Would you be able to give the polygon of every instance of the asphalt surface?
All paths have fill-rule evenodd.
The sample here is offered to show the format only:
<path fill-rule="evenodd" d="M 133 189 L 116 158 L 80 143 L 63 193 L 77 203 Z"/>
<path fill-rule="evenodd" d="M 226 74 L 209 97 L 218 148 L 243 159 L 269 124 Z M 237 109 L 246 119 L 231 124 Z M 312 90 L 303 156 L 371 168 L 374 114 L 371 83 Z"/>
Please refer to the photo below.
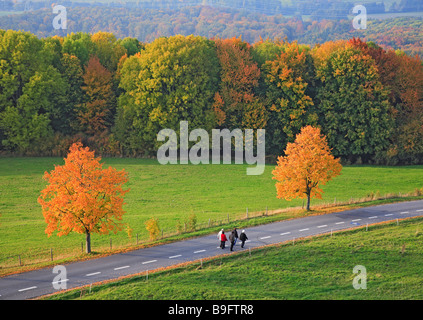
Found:
<path fill-rule="evenodd" d="M 0 279 L 0 300 L 21 300 L 34 298 L 59 291 L 61 285 L 69 289 L 107 280 L 191 261 L 218 256 L 224 254 L 230 253 L 228 242 L 226 248 L 222 250 L 219 246 L 220 243 L 217 238 L 217 232 L 221 229 L 217 227 L 216 234 L 138 250 L 91 260 L 66 264 L 66 274 L 61 271 L 54 273 L 53 267 L 7 276 Z M 352 210 L 329 214 L 296 219 L 247 228 L 246 233 L 249 239 L 242 250 L 239 239 L 233 251 L 247 250 L 260 246 L 294 240 L 299 238 L 374 224 L 382 222 L 419 216 L 423 216 L 423 200 L 419 200 Z M 242 230 L 238 230 L 239 235 Z"/>

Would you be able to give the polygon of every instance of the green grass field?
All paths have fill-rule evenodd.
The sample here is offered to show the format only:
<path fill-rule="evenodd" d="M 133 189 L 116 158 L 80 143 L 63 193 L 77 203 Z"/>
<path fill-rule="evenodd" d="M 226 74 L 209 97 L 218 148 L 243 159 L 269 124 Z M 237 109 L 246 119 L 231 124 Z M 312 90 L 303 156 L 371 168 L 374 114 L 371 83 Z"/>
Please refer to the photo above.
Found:
<path fill-rule="evenodd" d="M 328 235 L 298 241 L 293 245 L 289 243 L 252 251 L 250 256 L 248 251 L 204 262 L 201 269 L 199 263 L 151 274 L 146 282 L 145 274 L 100 286 L 93 286 L 91 294 L 87 289 L 85 295 L 81 298 L 81 289 L 50 297 L 52 299 L 163 300 L 221 300 L 290 299 L 301 300 L 305 299 L 322 300 L 398 300 L 423 299 L 423 273 L 423 219 L 419 218 L 386 225 L 370 226 L 367 232 L 365 228 Z M 365 266 L 367 275 L 366 289 L 355 290 L 353 286 L 353 280 L 358 274 L 353 273 L 353 268 L 358 265 Z"/>
<path fill-rule="evenodd" d="M 246 176 L 247 165 L 175 165 L 161 166 L 154 160 L 128 159 L 102 159 L 106 166 L 110 165 L 118 169 L 125 168 L 129 173 L 129 181 L 127 185 L 131 190 L 127 195 L 123 223 L 128 224 L 133 231 L 131 240 L 125 229 L 114 235 L 107 236 L 92 235 L 92 250 L 109 249 L 109 239 L 113 240 L 113 247 L 135 242 L 135 235 L 139 234 L 140 241 L 148 238 L 144 222 L 153 217 L 157 217 L 164 233 L 175 233 L 177 222 L 182 223 L 192 214 L 196 214 L 198 223 L 206 223 L 210 220 L 227 219 L 228 213 L 232 221 L 237 217 L 244 217 L 247 206 L 249 212 L 259 211 L 301 206 L 303 201 L 299 199 L 290 202 L 276 199 L 275 182 L 272 178 L 273 165 L 268 165 L 263 176 Z M 0 158 L 0 266 L 16 260 L 15 255 L 21 255 L 24 264 L 31 260 L 30 255 L 50 255 L 50 248 L 53 248 L 55 257 L 71 253 L 80 253 L 84 235 L 76 234 L 61 237 L 53 236 L 48 238 L 44 232 L 46 226 L 37 199 L 46 182 L 42 178 L 44 171 L 51 171 L 55 164 L 63 164 L 63 158 Z M 423 187 L 423 166 L 391 167 L 361 166 L 345 166 L 341 175 L 324 187 L 323 201 L 312 200 L 312 206 L 324 202 L 344 201 L 364 197 L 371 193 L 407 193 Z"/>

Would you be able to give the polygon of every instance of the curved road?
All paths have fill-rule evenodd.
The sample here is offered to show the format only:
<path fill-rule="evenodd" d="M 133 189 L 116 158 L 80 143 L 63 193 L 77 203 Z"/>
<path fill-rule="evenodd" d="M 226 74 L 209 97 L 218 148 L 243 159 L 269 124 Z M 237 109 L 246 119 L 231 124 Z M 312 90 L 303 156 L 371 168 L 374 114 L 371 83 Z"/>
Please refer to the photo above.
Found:
<path fill-rule="evenodd" d="M 86 261 L 71 263 L 66 265 L 66 278 L 63 278 L 64 273 L 53 273 L 52 267 L 0 278 L 0 300 L 20 300 L 33 298 L 59 291 L 58 284 L 66 284 L 67 289 L 138 273 L 200 259 L 213 257 L 230 252 L 228 246 L 223 250 L 219 248 L 219 242 L 215 234 L 202 237 L 153 247 Z M 317 216 L 296 219 L 248 228 L 246 232 L 249 239 L 242 250 L 238 242 L 234 250 L 238 251 L 261 246 L 328 232 L 374 224 L 380 222 L 419 216 L 423 216 L 423 200 L 363 208 Z M 61 282 L 57 282 L 57 276 L 61 276 Z"/>

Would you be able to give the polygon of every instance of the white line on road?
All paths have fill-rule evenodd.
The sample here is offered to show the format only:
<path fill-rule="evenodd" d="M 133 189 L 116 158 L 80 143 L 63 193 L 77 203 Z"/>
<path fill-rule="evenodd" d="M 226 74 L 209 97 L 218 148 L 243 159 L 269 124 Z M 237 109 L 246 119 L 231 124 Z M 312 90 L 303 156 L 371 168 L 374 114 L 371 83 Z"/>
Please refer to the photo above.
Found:
<path fill-rule="evenodd" d="M 338 223 L 334 223 L 338 225 L 339 224 L 344 224 L 346 222 L 336 222 Z"/>
<path fill-rule="evenodd" d="M 369 219 L 374 219 L 379 217 L 377 216 L 373 216 L 371 217 L 367 218 Z"/>
<path fill-rule="evenodd" d="M 352 221 L 352 222 L 361 221 L 363 219 L 355 219 L 353 220 Z"/>
<path fill-rule="evenodd" d="M 410 212 L 408 211 L 403 211 L 405 212 L 400 212 L 400 214 L 408 214 Z"/>
<path fill-rule="evenodd" d="M 18 290 L 20 292 L 27 291 L 28 290 L 35 289 L 38 287 L 34 286 L 32 287 L 30 287 Z"/>
<path fill-rule="evenodd" d="M 262 237 L 260 238 L 261 240 L 271 238 L 271 236 L 265 236 L 267 237 Z"/>
<path fill-rule="evenodd" d="M 131 266 L 124 266 L 120 267 L 114 268 L 115 271 L 118 270 L 129 268 Z"/>
<path fill-rule="evenodd" d="M 181 255 L 176 255 L 174 256 L 170 256 L 169 259 L 172 259 L 183 256 Z"/>
<path fill-rule="evenodd" d="M 96 272 L 94 273 L 86 274 L 86 276 L 92 276 L 100 274 L 102 272 Z"/>
<path fill-rule="evenodd" d="M 385 214 L 385 216 L 393 216 L 393 214 Z"/>
<path fill-rule="evenodd" d="M 416 210 L 416 212 L 422 212 L 423 210 L 423 209 L 418 209 L 420 210 Z"/>
<path fill-rule="evenodd" d="M 321 228 L 329 226 L 327 225 L 319 225 L 321 226 L 317 226 L 317 228 Z"/>
<path fill-rule="evenodd" d="M 310 229 L 308 228 L 304 228 L 306 229 L 301 229 L 299 230 L 300 232 L 304 231 L 308 231 Z"/>
<path fill-rule="evenodd" d="M 292 232 L 286 232 L 284 233 L 279 234 L 281 235 L 287 235 L 291 233 Z"/>
<path fill-rule="evenodd" d="M 157 262 L 157 260 L 150 260 L 152 261 L 148 261 L 141 263 L 143 264 L 147 264 Z"/>
<path fill-rule="evenodd" d="M 194 253 L 199 253 L 207 251 L 205 250 L 197 250 L 199 251 L 194 251 Z"/>
<path fill-rule="evenodd" d="M 52 284 L 55 284 L 69 281 L 69 279 L 62 279 L 64 280 L 60 280 L 52 282 Z"/>

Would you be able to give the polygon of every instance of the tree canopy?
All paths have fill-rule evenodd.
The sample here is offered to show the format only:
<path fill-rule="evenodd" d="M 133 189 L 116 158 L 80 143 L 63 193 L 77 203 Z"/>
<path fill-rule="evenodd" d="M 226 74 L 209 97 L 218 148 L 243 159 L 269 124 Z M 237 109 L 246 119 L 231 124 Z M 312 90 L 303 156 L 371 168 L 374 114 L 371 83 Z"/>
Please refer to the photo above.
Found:
<path fill-rule="evenodd" d="M 91 253 L 91 241 L 90 235 L 94 233 L 107 234 L 111 231 L 118 232 L 123 226 L 119 223 L 124 213 L 123 207 L 124 201 L 124 195 L 130 190 L 124 190 L 123 186 L 127 181 L 127 174 L 124 170 L 118 171 L 112 167 L 104 168 L 100 158 L 94 157 L 94 151 L 90 151 L 88 147 L 83 148 L 81 143 L 75 143 L 70 148 L 64 165 L 55 167 L 51 172 L 45 172 L 44 177 L 48 184 L 39 197 L 38 201 L 42 207 L 44 217 L 47 224 L 45 232 L 50 236 L 57 230 L 59 236 L 66 235 L 72 232 L 86 234 L 86 252 Z"/>
<path fill-rule="evenodd" d="M 266 156 L 274 159 L 283 153 L 288 143 L 293 141 L 303 127 L 309 125 L 320 128 L 335 156 L 347 163 L 410 164 L 423 163 L 422 119 L 423 115 L 423 66 L 420 57 L 410 56 L 401 51 L 384 50 L 378 44 L 360 39 L 328 41 L 314 47 L 284 40 L 262 39 L 255 43 L 249 43 L 241 38 L 208 38 L 197 36 L 181 36 L 161 37 L 149 43 L 142 43 L 133 38 L 117 39 L 115 35 L 105 32 L 90 34 L 81 32 L 41 39 L 27 32 L 3 30 L 0 35 L 0 152 L 8 154 L 64 156 L 74 142 L 80 141 L 101 155 L 116 156 L 155 156 L 158 148 L 157 135 L 162 129 L 171 129 L 178 133 L 180 121 L 188 121 L 191 128 L 200 128 L 209 132 L 213 129 L 266 129 Z"/>
<path fill-rule="evenodd" d="M 310 202 L 311 198 L 316 198 L 321 199 L 322 190 L 320 185 L 324 185 L 329 181 L 340 174 L 342 167 L 340 163 L 340 159 L 335 159 L 331 153 L 325 136 L 322 135 L 319 128 L 315 128 L 311 126 L 305 126 L 300 132 L 293 143 L 288 143 L 285 152 L 285 156 L 279 156 L 276 168 L 272 171 L 273 179 L 279 181 L 276 183 L 277 197 L 287 200 L 291 200 L 298 197 L 302 199 L 307 198 L 307 203 L 306 210 L 310 211 Z"/>

